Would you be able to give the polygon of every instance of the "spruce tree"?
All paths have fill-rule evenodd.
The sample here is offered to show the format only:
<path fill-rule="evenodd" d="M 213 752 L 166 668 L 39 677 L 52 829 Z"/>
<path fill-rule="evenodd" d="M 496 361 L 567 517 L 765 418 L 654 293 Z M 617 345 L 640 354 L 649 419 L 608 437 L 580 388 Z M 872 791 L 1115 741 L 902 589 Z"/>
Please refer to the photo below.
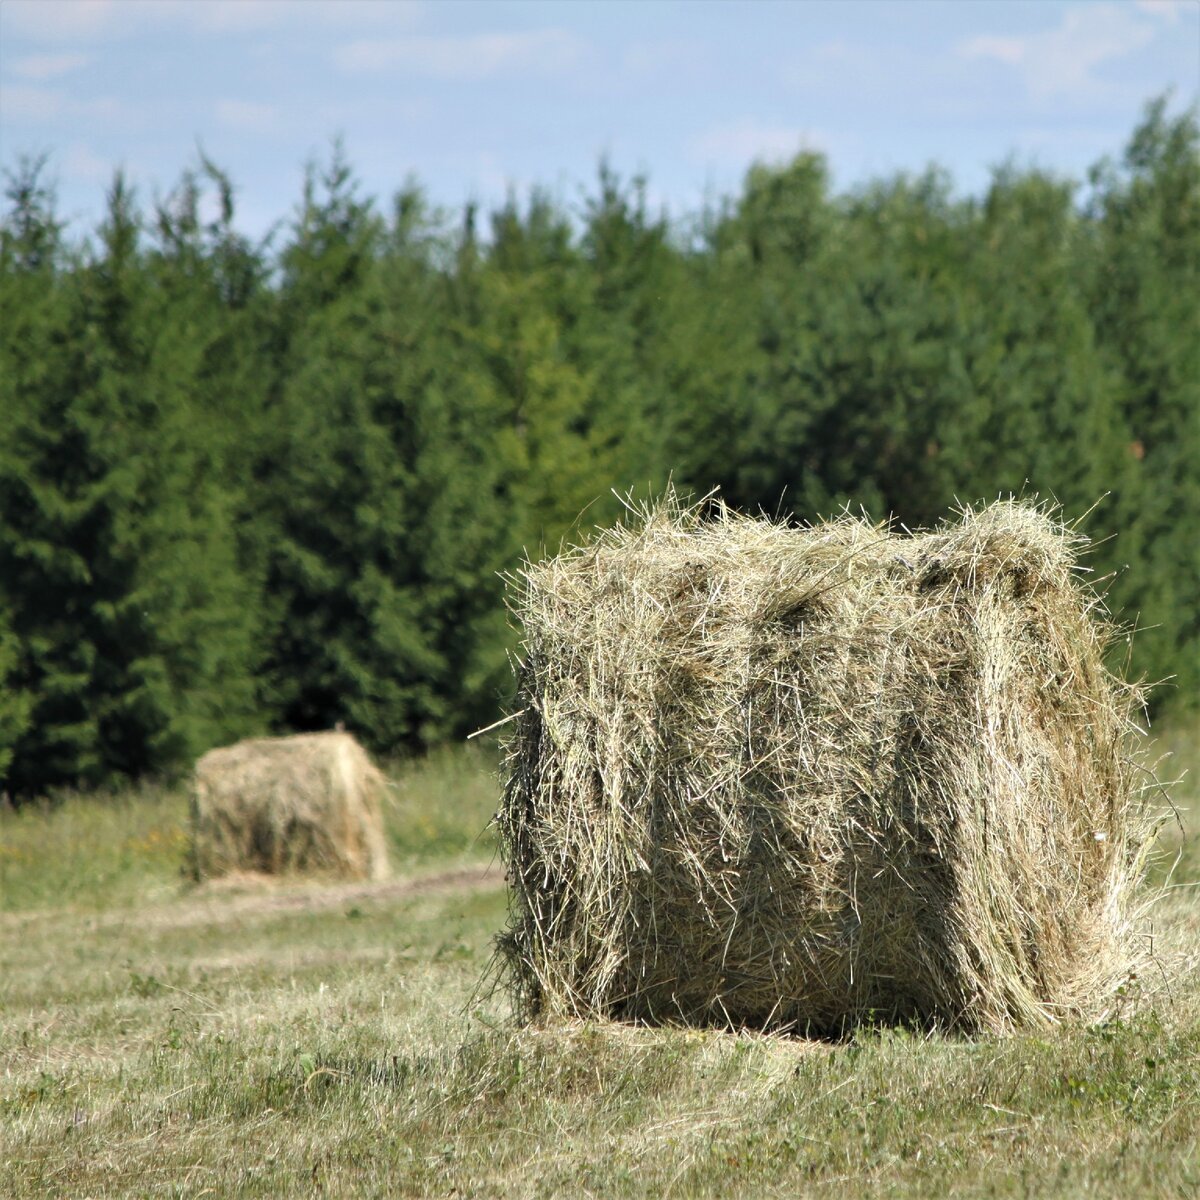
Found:
<path fill-rule="evenodd" d="M 14 550 L 12 529 L 20 519 L 18 509 L 21 502 L 16 483 L 23 475 L 21 430 L 29 423 L 61 342 L 64 323 L 62 226 L 56 215 L 54 189 L 45 181 L 45 158 L 21 160 L 6 179 L 5 195 L 7 206 L 0 228 L 0 561 Z M 8 789 L 9 769 L 16 746 L 28 730 L 32 709 L 29 648 L 17 632 L 20 622 L 14 610 L 22 598 L 13 573 L 0 571 L 0 794 Z"/>
<path fill-rule="evenodd" d="M 1200 124 L 1194 109 L 1171 118 L 1163 98 L 1149 105 L 1119 164 L 1103 163 L 1093 173 L 1097 263 L 1091 300 L 1099 345 L 1119 378 L 1121 404 L 1128 431 L 1126 462 L 1137 478 L 1120 496 L 1121 532 L 1114 550 L 1129 567 L 1113 584 L 1113 599 L 1123 616 L 1141 628 L 1134 641 L 1135 663 L 1153 680 L 1172 679 L 1172 687 L 1157 693 L 1161 703 L 1169 694 L 1186 707 L 1200 703 L 1200 492 L 1200 250 Z"/>
<path fill-rule="evenodd" d="M 16 385 L 20 395 L 0 478 L 6 521 L 0 536 L 0 577 L 5 580 L 13 630 L 22 647 L 21 684 L 35 699 L 28 727 L 15 747 L 8 777 L 12 789 L 25 794 L 64 784 L 95 785 L 117 776 L 176 770 L 201 750 L 244 729 L 251 716 L 249 603 L 236 569 L 228 512 L 190 404 L 193 369 L 186 337 L 172 337 L 171 310 L 150 274 L 140 247 L 140 220 L 131 192 L 119 174 L 111 190 L 98 250 L 74 263 L 63 298 L 53 353 L 43 362 L 21 364 Z"/>
<path fill-rule="evenodd" d="M 1128 432 L 1119 403 L 1116 378 L 1098 350 L 1087 297 L 1089 237 L 1076 207 L 1073 184 L 1036 172 L 1020 172 L 1007 168 L 997 172 L 981 210 L 966 258 L 963 300 L 970 314 L 969 333 L 964 343 L 971 389 L 979 420 L 971 431 L 969 482 L 964 484 L 967 497 L 984 500 L 1006 493 L 1033 494 L 1060 502 L 1069 520 L 1097 507 L 1092 529 L 1102 535 L 1116 517 L 1120 499 L 1129 484 Z M 1091 565 L 1105 573 L 1107 548 Z"/>
<path fill-rule="evenodd" d="M 263 519 L 271 529 L 267 587 L 273 607 L 268 683 L 277 718 L 285 728 L 322 729 L 341 721 L 380 752 L 417 747 L 445 736 L 451 683 L 430 613 L 438 598 L 429 587 L 423 560 L 445 554 L 446 546 L 424 544 L 422 532 L 440 499 L 414 483 L 423 459 L 445 450 L 430 362 L 435 350 L 430 293 L 411 284 L 404 261 L 420 238 L 417 216 L 407 209 L 390 251 L 387 226 L 358 194 L 352 173 L 339 148 L 324 171 L 311 170 L 293 236 L 283 255 L 281 384 L 272 406 L 259 487 Z M 412 407 L 418 396 L 433 410 L 424 422 Z"/>

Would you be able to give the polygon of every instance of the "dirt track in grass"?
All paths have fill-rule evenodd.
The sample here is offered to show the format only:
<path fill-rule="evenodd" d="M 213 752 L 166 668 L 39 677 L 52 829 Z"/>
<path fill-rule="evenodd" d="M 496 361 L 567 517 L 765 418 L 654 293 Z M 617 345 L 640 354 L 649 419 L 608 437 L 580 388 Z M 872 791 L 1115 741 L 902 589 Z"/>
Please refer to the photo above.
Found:
<path fill-rule="evenodd" d="M 183 928 L 330 910 L 347 905 L 392 902 L 459 892 L 471 892 L 500 887 L 504 881 L 503 867 L 494 862 L 374 882 L 332 883 L 325 881 L 299 881 L 243 872 L 180 890 L 175 897 L 131 911 L 120 909 L 90 917 L 87 928 L 95 930 L 136 921 L 141 928 Z M 61 921 L 63 908 L 0 914 L 0 928 L 11 930 L 34 927 L 43 921 Z"/>

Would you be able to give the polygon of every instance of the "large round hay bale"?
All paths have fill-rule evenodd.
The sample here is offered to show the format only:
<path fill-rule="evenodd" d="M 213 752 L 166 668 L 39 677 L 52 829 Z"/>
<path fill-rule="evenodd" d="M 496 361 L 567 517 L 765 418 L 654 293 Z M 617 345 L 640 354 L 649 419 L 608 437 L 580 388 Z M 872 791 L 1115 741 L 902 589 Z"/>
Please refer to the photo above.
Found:
<path fill-rule="evenodd" d="M 198 879 L 235 871 L 323 873 L 351 878 L 380 879 L 389 873 L 380 807 L 387 781 L 352 736 L 341 731 L 251 740 L 208 752 L 196 763 L 192 799 L 194 865 Z"/>
<path fill-rule="evenodd" d="M 847 517 L 803 529 L 719 511 L 710 520 L 672 503 L 522 572 L 513 602 L 526 636 L 499 828 L 514 895 L 501 950 L 522 1011 L 832 1032 L 865 1020 L 910 1020 L 968 1031 L 999 1031 L 1097 1010 L 1129 974 L 1136 887 L 1152 833 L 1131 738 L 1141 696 L 1103 665 L 1109 630 L 1076 565 L 1081 540 L 1033 505 L 1003 502 L 915 536 Z"/>

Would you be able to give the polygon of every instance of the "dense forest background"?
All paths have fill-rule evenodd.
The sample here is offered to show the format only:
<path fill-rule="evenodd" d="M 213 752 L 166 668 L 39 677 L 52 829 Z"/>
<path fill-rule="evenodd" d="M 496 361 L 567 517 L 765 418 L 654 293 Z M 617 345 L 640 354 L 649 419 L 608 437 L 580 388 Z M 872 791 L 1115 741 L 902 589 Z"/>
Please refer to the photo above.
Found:
<path fill-rule="evenodd" d="M 20 162 L 9 173 L 0 247 L 0 791 L 17 798 L 184 768 L 202 750 L 249 733 L 326 728 L 341 720 L 377 752 L 420 750 L 494 721 L 512 687 L 502 573 L 577 531 L 620 515 L 616 492 L 721 491 L 732 505 L 807 518 L 849 505 L 912 525 L 938 521 L 955 504 L 1010 494 L 1050 496 L 1098 542 L 1089 561 L 1120 621 L 1137 627 L 1129 670 L 1159 681 L 1158 705 L 1192 705 L 1200 695 L 1200 132 L 1195 111 L 1176 116 L 1154 102 L 1122 153 L 1098 164 L 1083 187 L 1031 169 L 999 169 L 986 196 L 962 199 L 936 169 L 834 194 L 821 156 L 751 169 L 740 195 L 682 221 L 651 212 L 644 183 L 607 170 L 574 210 L 538 194 L 489 214 L 435 212 L 412 184 L 384 211 L 362 195 L 343 153 L 310 170 L 296 214 L 260 245 L 238 233 L 232 182 L 203 156 L 169 195 L 144 207 L 118 174 L 101 225 L 83 239 L 68 239 L 43 162 Z"/>

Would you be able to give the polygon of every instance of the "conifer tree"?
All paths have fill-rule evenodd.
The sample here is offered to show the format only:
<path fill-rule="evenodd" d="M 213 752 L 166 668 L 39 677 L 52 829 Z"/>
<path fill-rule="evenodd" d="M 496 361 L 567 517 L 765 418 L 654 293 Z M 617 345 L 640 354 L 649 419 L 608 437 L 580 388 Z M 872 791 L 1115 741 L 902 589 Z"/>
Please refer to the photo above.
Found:
<path fill-rule="evenodd" d="M 484 408 L 470 404 L 471 376 L 460 360 L 449 366 L 448 299 L 433 261 L 446 250 L 416 189 L 399 195 L 391 228 L 357 194 L 357 183 L 339 150 L 323 172 L 311 171 L 294 239 L 284 252 L 282 384 L 270 418 L 273 429 L 263 475 L 264 515 L 274 529 L 267 585 L 275 607 L 269 682 L 282 724 L 289 728 L 325 728 L 340 720 L 379 751 L 428 746 L 463 727 L 463 696 L 479 686 L 471 664 L 483 641 L 477 593 L 484 592 L 490 621 L 498 620 L 499 585 L 478 561 L 492 558 L 495 529 L 486 522 L 496 466 L 481 442 L 493 434 Z M 496 645 L 499 631 L 489 627 L 486 638 Z"/>
<path fill-rule="evenodd" d="M 719 487 L 733 505 L 814 516 L 850 504 L 912 523 L 938 520 L 952 503 L 1014 492 L 1056 497 L 1074 518 L 1103 497 L 1086 530 L 1107 536 L 1091 560 L 1121 618 L 1139 623 L 1134 664 L 1153 678 L 1174 676 L 1179 701 L 1200 696 L 1200 287 L 1200 133 L 1194 111 L 1172 118 L 1163 101 L 1151 105 L 1120 160 L 1097 167 L 1086 207 L 1071 184 L 1037 171 L 1002 168 L 981 199 L 959 198 L 936 169 L 835 194 L 820 155 L 750 170 L 740 194 L 685 225 L 651 213 L 645 179 L 622 180 L 605 164 L 574 218 L 542 193 L 500 206 L 485 230 L 473 205 L 457 225 L 408 184 L 385 215 L 361 194 L 342 149 L 308 175 L 302 206 L 281 251 L 238 235 L 232 182 L 203 155 L 145 223 L 120 176 L 92 245 L 67 244 L 40 163 L 24 162 L 10 177 L 0 251 L 0 789 L 18 794 L 178 767 L 199 749 L 258 727 L 314 730 L 342 721 L 377 750 L 420 749 L 492 721 L 511 682 L 502 576 L 584 527 L 620 514 L 612 490 Z"/>
<path fill-rule="evenodd" d="M 821 305 L 819 266 L 834 218 L 827 199 L 828 173 L 820 155 L 801 155 L 783 167 L 753 166 L 736 205 L 713 217 L 706 232 L 705 253 L 692 259 L 687 277 L 695 293 L 691 313 L 683 313 L 680 326 L 690 331 L 686 341 L 675 340 L 672 387 L 686 409 L 672 433 L 671 464 L 699 493 L 720 486 L 727 500 L 740 507 L 793 510 L 809 516 L 826 498 L 812 465 L 815 461 L 811 426 L 821 398 L 815 394 L 812 358 L 816 348 L 810 317 Z"/>
<path fill-rule="evenodd" d="M 542 198 L 535 197 L 528 214 L 521 215 L 513 202 L 494 216 L 491 246 L 474 278 L 473 307 L 482 319 L 458 325 L 464 353 L 474 360 L 476 397 L 501 475 L 501 497 L 518 534 L 517 546 L 555 548 L 579 515 L 596 501 L 598 480 L 611 479 L 620 466 L 622 431 L 609 425 L 620 399 L 598 391 L 598 355 L 581 364 L 568 338 L 583 319 L 588 297 L 579 289 L 585 278 L 577 253 L 570 249 L 565 223 Z"/>
<path fill-rule="evenodd" d="M 595 518 L 617 515 L 605 496 L 607 489 L 660 491 L 673 465 L 669 457 L 671 444 L 689 436 L 690 416 L 673 393 L 678 380 L 669 366 L 691 350 L 691 297 L 682 295 L 683 265 L 672 239 L 665 213 L 650 214 L 647 179 L 640 175 L 626 182 L 602 160 L 595 194 L 586 200 L 580 249 L 586 289 L 578 316 L 564 332 L 574 360 L 592 379 L 595 398 L 588 419 L 594 451 L 600 506 Z"/>
<path fill-rule="evenodd" d="M 518 569 L 523 554 L 555 550 L 583 513 L 591 520 L 594 499 L 610 477 L 598 463 L 616 453 L 609 430 L 601 428 L 603 403 L 587 370 L 573 356 L 568 333 L 580 319 L 585 279 L 566 224 L 545 200 L 536 197 L 525 214 L 512 202 L 493 216 L 491 245 L 480 248 L 468 226 L 456 247 L 454 276 L 445 283 L 444 334 L 434 368 L 435 385 L 414 396 L 413 409 L 428 432 L 417 470 L 420 492 L 439 496 L 438 529 L 423 540 L 427 547 L 442 547 L 438 559 L 427 556 L 427 568 L 464 638 L 444 624 L 438 636 L 465 685 L 458 693 L 457 708 L 477 726 L 495 720 L 501 695 L 511 686 L 507 657 L 514 641 L 505 621 L 503 574 Z"/>
<path fill-rule="evenodd" d="M 1200 501 L 1200 217 L 1200 124 L 1194 109 L 1169 118 L 1165 98 L 1150 103 L 1119 164 L 1102 163 L 1094 173 L 1094 217 L 1098 224 L 1097 269 L 1093 276 L 1092 302 L 1099 344 L 1119 375 L 1122 405 L 1129 436 L 1126 461 L 1137 477 L 1118 497 L 1121 533 L 1114 550 L 1130 568 L 1113 583 L 1113 600 L 1124 616 L 1142 629 L 1134 640 L 1135 661 L 1152 680 L 1172 679 L 1174 695 L 1187 706 L 1200 703 Z"/>
<path fill-rule="evenodd" d="M 6 612 L 0 611 L 0 781 L 6 780 L 16 746 L 27 729 L 32 705 L 32 697 L 20 687 L 20 647 Z"/>
<path fill-rule="evenodd" d="M 280 392 L 271 405 L 261 476 L 262 514 L 270 547 L 266 588 L 273 604 L 269 684 L 279 718 L 288 729 L 323 729 L 342 721 L 376 747 L 400 744 L 409 734 L 414 710 L 423 704 L 417 680 L 426 676 L 430 657 L 415 616 L 396 593 L 395 581 L 404 564 L 407 487 L 377 410 L 388 400 L 379 314 L 383 305 L 376 260 L 383 230 L 369 203 L 358 200 L 354 180 L 339 147 L 324 174 L 310 167 L 292 240 L 284 251 L 281 302 L 283 320 Z"/>
<path fill-rule="evenodd" d="M 178 769 L 194 754 L 244 728 L 252 705 L 248 605 L 236 569 L 226 512 L 189 407 L 191 368 L 178 343 L 164 333 L 165 309 L 139 249 L 140 222 L 131 192 L 119 174 L 111 190 L 99 251 L 74 265 L 52 356 L 17 376 L 25 398 L 17 406 L 0 485 L 7 520 L 0 535 L 0 577 L 6 581 L 14 633 L 22 646 L 21 679 L 34 701 L 28 728 L 16 744 L 8 773 L 12 790 L 25 793 L 63 784 L 98 784 L 115 776 Z"/>
<path fill-rule="evenodd" d="M 12 528 L 19 520 L 17 482 L 23 475 L 21 433 L 38 405 L 41 390 L 51 369 L 63 329 L 62 228 L 56 215 L 54 189 L 45 181 L 45 158 L 22 160 L 6 178 L 5 197 L 8 205 L 0 229 L 0 561 L 14 550 Z M 0 794 L 8 790 L 9 767 L 16 747 L 28 728 L 34 700 L 30 691 L 30 653 L 17 632 L 16 606 L 22 599 L 12 572 L 0 573 Z"/>
<path fill-rule="evenodd" d="M 803 155 L 785 167 L 752 169 L 739 207 L 716 231 L 718 252 L 728 265 L 721 291 L 739 296 L 725 307 L 752 313 L 752 327 L 739 336 L 740 377 L 721 386 L 733 409 L 711 423 L 718 440 L 727 429 L 735 439 L 730 456 L 726 432 L 727 490 L 736 503 L 811 516 L 853 503 L 882 517 L 892 513 L 913 521 L 926 518 L 928 497 L 941 491 L 940 436 L 962 393 L 962 373 L 953 359 L 961 327 L 953 274 L 958 216 L 948 198 L 946 181 L 934 173 L 913 181 L 902 177 L 836 205 L 829 196 L 825 164 L 819 156 Z"/>
<path fill-rule="evenodd" d="M 1075 204 L 1073 185 L 1036 172 L 1020 173 L 1007 167 L 996 174 L 980 213 L 976 234 L 966 249 L 964 302 L 970 310 L 970 332 L 964 341 L 967 368 L 978 419 L 970 433 L 970 498 L 982 500 L 1009 493 L 1035 494 L 1060 502 L 1069 520 L 1097 506 L 1096 529 L 1103 530 L 1116 514 L 1116 501 L 1104 502 L 1107 495 L 1121 496 L 1129 482 L 1128 433 L 1119 402 L 1116 378 L 1099 353 L 1088 303 L 1089 238 Z M 1104 574 L 1106 549 L 1092 565 Z"/>

